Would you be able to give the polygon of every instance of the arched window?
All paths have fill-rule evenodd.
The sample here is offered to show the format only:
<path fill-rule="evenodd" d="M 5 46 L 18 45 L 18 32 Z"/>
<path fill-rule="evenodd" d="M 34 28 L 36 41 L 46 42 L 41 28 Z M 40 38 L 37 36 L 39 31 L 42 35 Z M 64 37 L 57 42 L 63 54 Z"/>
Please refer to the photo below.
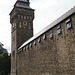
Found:
<path fill-rule="evenodd" d="M 29 25 L 29 29 L 31 29 L 31 22 L 29 22 L 28 25 Z"/>
<path fill-rule="evenodd" d="M 25 21 L 26 20 L 26 16 L 24 16 Z"/>
<path fill-rule="evenodd" d="M 32 16 L 30 16 L 30 20 L 32 20 Z"/>

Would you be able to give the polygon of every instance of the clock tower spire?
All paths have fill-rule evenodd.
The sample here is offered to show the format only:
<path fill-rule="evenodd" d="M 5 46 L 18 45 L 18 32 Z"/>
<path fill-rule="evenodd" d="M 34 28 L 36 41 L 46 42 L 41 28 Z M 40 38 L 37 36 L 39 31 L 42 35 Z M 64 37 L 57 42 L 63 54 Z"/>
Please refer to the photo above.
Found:
<path fill-rule="evenodd" d="M 11 29 L 12 30 L 11 33 L 11 39 L 12 43 L 11 44 L 11 75 L 17 75 L 17 63 L 16 58 L 17 60 L 16 51 L 24 42 L 25 42 L 30 38 L 33 36 L 33 25 L 34 13 L 34 9 L 32 9 L 29 5 L 29 3 L 30 5 L 29 0 L 17 0 L 14 6 L 14 7 L 10 13 L 10 17 Z"/>

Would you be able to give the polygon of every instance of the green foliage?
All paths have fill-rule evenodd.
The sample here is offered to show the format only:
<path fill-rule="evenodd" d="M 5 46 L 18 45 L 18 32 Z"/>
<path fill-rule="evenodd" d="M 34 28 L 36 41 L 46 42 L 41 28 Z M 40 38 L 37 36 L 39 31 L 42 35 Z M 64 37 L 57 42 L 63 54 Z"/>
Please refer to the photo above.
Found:
<path fill-rule="evenodd" d="M 11 66 L 10 68 L 11 64 L 11 58 L 8 54 L 8 53 L 7 49 L 3 48 L 3 45 L 0 41 L 0 75 L 8 75 L 9 72 L 10 74 Z"/>

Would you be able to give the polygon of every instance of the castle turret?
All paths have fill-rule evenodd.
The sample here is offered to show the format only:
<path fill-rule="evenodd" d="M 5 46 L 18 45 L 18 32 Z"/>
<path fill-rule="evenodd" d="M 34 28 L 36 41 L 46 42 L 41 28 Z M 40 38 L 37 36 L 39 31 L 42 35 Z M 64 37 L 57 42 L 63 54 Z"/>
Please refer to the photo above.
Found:
<path fill-rule="evenodd" d="M 12 35 L 11 40 L 12 41 L 11 48 L 12 46 L 11 51 L 11 75 L 16 75 L 17 74 L 16 63 L 16 50 L 25 42 L 33 36 L 33 23 L 34 15 L 34 11 L 31 7 L 30 9 L 29 3 L 30 5 L 29 0 L 17 0 L 15 4 L 13 9 L 10 14 L 10 20 L 11 26 L 12 30 L 11 28 L 12 32 L 11 30 L 11 37 Z"/>

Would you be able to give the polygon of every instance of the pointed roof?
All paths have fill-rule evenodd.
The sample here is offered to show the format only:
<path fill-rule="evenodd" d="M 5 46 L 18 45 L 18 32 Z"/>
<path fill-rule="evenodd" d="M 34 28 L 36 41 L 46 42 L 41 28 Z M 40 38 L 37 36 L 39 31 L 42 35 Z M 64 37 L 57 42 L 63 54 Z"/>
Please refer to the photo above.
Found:
<path fill-rule="evenodd" d="M 29 0 L 17 0 L 15 4 L 14 3 L 14 8 L 12 10 L 9 15 L 11 15 L 11 14 L 15 7 L 23 8 L 33 10 L 35 9 L 32 9 L 29 5 L 29 3 L 30 5 Z M 23 3 L 23 4 L 22 5 L 22 3 Z M 25 4 L 26 4 L 26 5 L 25 6 Z"/>
<path fill-rule="evenodd" d="M 20 5 L 16 5 L 16 7 L 24 8 L 33 10 L 35 9 L 30 8 L 32 7 Z"/>
<path fill-rule="evenodd" d="M 29 0 L 17 0 L 17 1 L 14 6 L 15 7 L 17 7 L 29 9 L 33 10 L 29 5 Z M 27 6 L 23 4 L 21 4 L 23 3 L 27 4 Z M 19 2 L 23 2 L 21 3 Z"/>

